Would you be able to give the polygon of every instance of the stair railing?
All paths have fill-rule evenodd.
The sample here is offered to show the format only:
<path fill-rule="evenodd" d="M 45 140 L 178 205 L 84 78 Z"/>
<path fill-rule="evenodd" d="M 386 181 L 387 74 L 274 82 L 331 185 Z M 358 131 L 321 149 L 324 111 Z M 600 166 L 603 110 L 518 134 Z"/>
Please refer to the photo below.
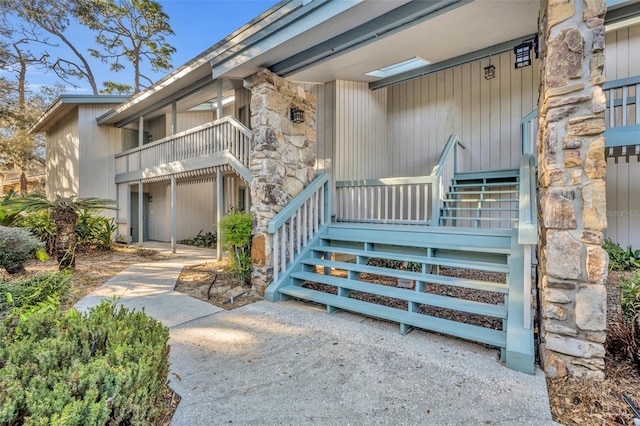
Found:
<path fill-rule="evenodd" d="M 399 177 L 362 180 L 340 181 L 335 182 L 337 206 L 337 221 L 350 222 L 413 225 L 438 225 L 439 214 L 448 183 L 458 171 L 458 165 L 461 158 L 458 152 L 459 148 L 465 149 L 465 146 L 456 135 L 451 135 L 448 140 L 431 174 L 427 176 Z"/>
<path fill-rule="evenodd" d="M 329 175 L 321 174 L 293 199 L 268 223 L 267 232 L 271 237 L 273 268 L 273 284 L 285 278 L 289 267 L 297 258 L 320 231 L 330 223 L 331 209 L 331 199 L 329 179 Z"/>
<path fill-rule="evenodd" d="M 521 139 L 521 155 L 530 154 L 537 156 L 537 145 L 538 119 L 538 109 L 536 108 L 523 117 L 520 123 Z"/>
<path fill-rule="evenodd" d="M 518 244 L 523 245 L 524 253 L 523 259 L 524 263 L 523 285 L 524 289 L 523 294 L 530 299 L 532 292 L 532 267 L 533 247 L 538 244 L 537 198 L 536 160 L 534 154 L 526 154 L 521 156 L 520 168 L 519 187 L 518 238 Z M 524 325 L 527 329 L 531 328 L 531 305 L 529 299 L 529 303 L 524 303 Z"/>
<path fill-rule="evenodd" d="M 432 212 L 431 216 L 432 220 L 432 225 L 438 225 L 440 213 L 442 207 L 444 203 L 444 199 L 448 186 L 452 181 L 459 168 L 459 162 L 461 158 L 459 154 L 459 148 L 466 149 L 465 145 L 456 134 L 450 135 L 435 167 L 430 175 L 434 180 L 432 195 Z"/>

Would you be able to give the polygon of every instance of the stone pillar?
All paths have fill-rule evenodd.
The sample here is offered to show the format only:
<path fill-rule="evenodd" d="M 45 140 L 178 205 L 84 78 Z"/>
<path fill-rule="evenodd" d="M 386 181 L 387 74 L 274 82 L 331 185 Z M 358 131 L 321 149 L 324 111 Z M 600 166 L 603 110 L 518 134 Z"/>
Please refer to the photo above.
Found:
<path fill-rule="evenodd" d="M 263 69 L 255 74 L 244 86 L 251 91 L 251 120 L 252 132 L 250 169 L 253 177 L 250 189 L 252 200 L 251 212 L 254 218 L 251 256 L 253 265 L 251 282 L 254 290 L 262 294 L 273 278 L 272 248 L 272 239 L 267 233 L 267 225 L 272 218 L 315 177 L 316 154 L 315 150 L 316 136 L 315 97 L 294 83 Z M 304 123 L 295 123 L 290 120 L 290 110 L 293 106 L 304 111 Z"/>
<path fill-rule="evenodd" d="M 541 334 L 541 356 L 544 370 L 549 377 L 575 376 L 601 380 L 604 376 L 604 344 L 606 336 L 606 283 L 608 256 L 602 248 L 603 232 L 607 225 L 605 187 L 604 122 L 605 98 L 601 87 L 603 80 L 606 0 L 543 0 L 541 4 L 540 30 L 541 80 L 539 111 L 539 186 L 540 208 L 539 274 Z"/>

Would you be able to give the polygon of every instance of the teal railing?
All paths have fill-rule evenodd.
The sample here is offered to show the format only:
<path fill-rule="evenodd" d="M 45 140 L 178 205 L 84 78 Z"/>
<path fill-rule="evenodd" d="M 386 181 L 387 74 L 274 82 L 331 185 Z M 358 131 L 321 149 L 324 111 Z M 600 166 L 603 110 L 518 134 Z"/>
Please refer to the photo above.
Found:
<path fill-rule="evenodd" d="M 419 225 L 437 225 L 439 213 L 448 183 L 458 171 L 458 166 L 460 159 L 458 149 L 466 147 L 456 135 L 451 135 L 448 140 L 431 174 L 427 176 L 383 178 L 376 179 L 341 181 L 336 182 L 337 221 L 350 222 L 396 224 Z"/>
<path fill-rule="evenodd" d="M 292 200 L 268 223 L 267 233 L 271 238 L 271 244 L 273 264 L 273 283 L 284 280 L 287 274 L 289 265 L 294 262 L 304 251 L 319 232 L 330 223 L 331 207 L 330 184 L 329 175 L 323 174 L 318 176 L 311 183 Z"/>

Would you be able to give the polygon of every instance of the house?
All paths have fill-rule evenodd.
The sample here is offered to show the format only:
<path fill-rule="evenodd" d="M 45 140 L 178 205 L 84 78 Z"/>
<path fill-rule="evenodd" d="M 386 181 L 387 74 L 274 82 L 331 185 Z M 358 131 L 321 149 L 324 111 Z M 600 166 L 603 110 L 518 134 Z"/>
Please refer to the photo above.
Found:
<path fill-rule="evenodd" d="M 69 149 L 57 136 L 85 126 L 105 135 L 73 144 L 98 143 L 109 165 L 91 195 L 116 198 L 119 236 L 139 242 L 146 238 L 174 242 L 187 232 L 218 222 L 229 208 L 250 209 L 254 216 L 252 284 L 272 302 L 294 296 L 326 305 L 329 314 L 339 308 L 398 322 L 404 334 L 415 326 L 495 346 L 508 367 L 532 374 L 537 349 L 547 375 L 603 378 L 607 255 L 600 247 L 606 234 L 623 244 L 640 245 L 637 191 L 640 117 L 635 101 L 640 83 L 640 63 L 632 54 L 640 43 L 640 3 L 632 1 L 491 1 L 487 0 L 381 1 L 284 0 L 144 91 L 81 124 L 76 109 L 48 111 L 32 130 L 48 132 L 49 160 L 60 165 Z M 50 183 L 50 192 L 83 191 L 82 157 L 69 160 L 80 173 L 58 169 Z M 388 286 L 370 282 L 366 274 L 386 277 Z M 370 294 L 389 303 L 377 304 L 359 295 Z M 468 313 L 470 320 L 461 321 L 458 312 Z"/>

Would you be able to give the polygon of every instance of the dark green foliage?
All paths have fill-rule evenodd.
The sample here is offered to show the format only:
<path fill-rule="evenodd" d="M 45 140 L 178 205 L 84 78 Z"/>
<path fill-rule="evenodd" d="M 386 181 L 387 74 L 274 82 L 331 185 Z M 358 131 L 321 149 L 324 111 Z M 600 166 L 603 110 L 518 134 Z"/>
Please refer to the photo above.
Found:
<path fill-rule="evenodd" d="M 64 313 L 58 310 L 37 312 L 20 321 L 19 327 L 7 333 L 0 341 L 0 424 L 123 425 L 155 425 L 162 414 L 162 396 L 167 387 L 168 361 L 168 329 L 142 312 L 130 312 L 123 308 L 117 310 L 113 304 L 104 303 L 87 314 L 80 314 L 73 310 Z"/>
<path fill-rule="evenodd" d="M 0 226 L 0 267 L 5 268 L 9 274 L 24 272 L 24 264 L 28 261 L 35 258 L 38 250 L 43 249 L 43 244 L 29 232 L 23 229 Z"/>
<path fill-rule="evenodd" d="M 13 198 L 16 193 L 12 190 L 0 201 L 0 226 L 12 226 L 18 217 L 20 213 L 18 209 L 17 209 L 4 204 Z"/>
<path fill-rule="evenodd" d="M 82 249 L 95 248 L 110 250 L 112 247 L 112 236 L 117 228 L 113 218 L 109 218 L 97 215 L 90 211 L 84 210 L 79 216 L 76 225 L 76 234 L 78 247 Z"/>
<path fill-rule="evenodd" d="M 640 273 L 637 273 L 629 279 L 625 277 L 621 277 L 622 285 L 620 288 L 621 292 L 621 305 L 623 314 L 628 321 L 635 322 L 640 316 Z"/>
<path fill-rule="evenodd" d="M 215 247 L 217 241 L 216 232 L 211 232 L 203 233 L 202 229 L 195 237 L 182 240 L 178 241 L 179 244 L 183 244 L 188 245 L 202 247 Z"/>
<path fill-rule="evenodd" d="M 248 283 L 251 275 L 251 245 L 252 217 L 250 213 L 245 213 L 241 211 L 233 211 L 222 218 L 220 223 L 221 231 L 221 242 L 228 251 L 230 259 L 230 271 L 236 275 L 241 284 Z"/>
<path fill-rule="evenodd" d="M 640 250 L 633 250 L 631 246 L 628 246 L 626 250 L 621 247 L 618 243 L 614 243 L 611 239 L 606 239 L 603 247 L 607 252 L 609 256 L 609 267 L 613 270 L 631 270 L 640 268 Z"/>
<path fill-rule="evenodd" d="M 55 233 L 55 226 L 48 211 L 37 211 L 26 215 L 22 215 L 18 221 L 16 221 L 15 226 L 27 229 L 44 243 L 46 252 L 50 255 L 54 255 L 54 247 L 56 234 Z"/>
<path fill-rule="evenodd" d="M 609 351 L 624 359 L 631 359 L 635 364 L 639 372 L 640 370 L 640 273 L 636 273 L 629 279 L 625 277 L 621 277 L 622 284 L 620 288 L 621 292 L 621 308 L 622 313 L 615 316 L 608 329 L 607 339 L 606 343 Z"/>
<path fill-rule="evenodd" d="M 26 279 L 14 280 L 4 282 L 0 279 L 0 319 L 6 319 L 10 317 L 14 319 L 21 317 L 24 313 L 50 303 L 57 306 L 60 300 L 64 300 L 69 293 L 70 285 L 70 274 L 66 272 L 56 272 L 58 273 L 42 274 Z"/>

